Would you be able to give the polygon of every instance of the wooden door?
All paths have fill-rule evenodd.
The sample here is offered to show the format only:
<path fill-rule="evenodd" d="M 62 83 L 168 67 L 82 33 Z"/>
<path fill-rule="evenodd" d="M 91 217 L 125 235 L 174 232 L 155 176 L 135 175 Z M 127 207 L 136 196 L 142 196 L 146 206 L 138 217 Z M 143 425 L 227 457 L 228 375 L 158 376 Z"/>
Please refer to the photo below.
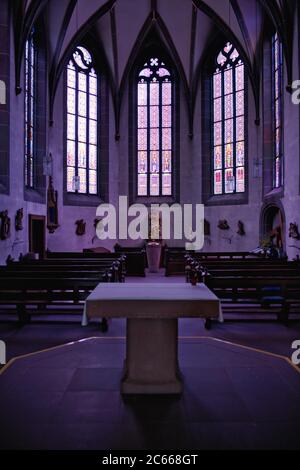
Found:
<path fill-rule="evenodd" d="M 45 216 L 29 215 L 29 252 L 32 253 L 38 254 L 40 259 L 44 258 L 46 250 L 45 244 L 46 230 L 46 220 Z"/>

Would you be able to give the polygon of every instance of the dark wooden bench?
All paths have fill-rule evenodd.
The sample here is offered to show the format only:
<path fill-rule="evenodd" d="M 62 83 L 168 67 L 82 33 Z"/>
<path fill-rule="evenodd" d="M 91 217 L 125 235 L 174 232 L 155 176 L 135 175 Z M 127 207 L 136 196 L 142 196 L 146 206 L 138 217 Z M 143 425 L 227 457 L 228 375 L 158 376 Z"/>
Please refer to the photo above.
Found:
<path fill-rule="evenodd" d="M 298 262 L 292 262 L 285 260 L 279 260 L 261 259 L 254 263 L 251 258 L 242 260 L 223 260 L 213 261 L 201 258 L 196 254 L 185 255 L 186 271 L 186 282 L 205 282 L 210 289 L 220 298 L 225 315 L 230 313 L 251 315 L 256 314 L 263 314 L 267 312 L 277 314 L 278 318 L 287 324 L 290 313 L 299 313 L 300 309 L 300 266 Z"/>
<path fill-rule="evenodd" d="M 82 260 L 92 263 L 97 263 L 98 260 L 105 259 L 117 259 L 122 256 L 124 257 L 126 276 L 132 276 L 145 277 L 145 254 L 141 251 L 136 252 L 134 251 L 128 251 L 113 253 L 101 253 L 93 252 L 92 249 L 87 249 L 83 252 L 59 252 L 47 253 L 47 259 L 53 261 L 58 260 L 69 260 L 73 262 L 75 261 Z"/>
<path fill-rule="evenodd" d="M 53 252 L 47 251 L 46 255 L 46 259 L 50 260 L 51 259 L 82 259 L 80 260 L 96 259 L 113 260 L 120 257 L 120 253 L 101 253 L 93 252 L 89 250 L 85 250 L 84 252 Z"/>
<path fill-rule="evenodd" d="M 127 267 L 129 271 L 133 273 L 132 276 L 138 276 L 145 277 L 145 270 L 147 266 L 146 245 L 145 243 L 139 246 L 133 246 L 129 247 L 123 246 L 117 243 L 116 243 L 114 247 L 115 253 L 124 254 L 127 258 Z"/>
<path fill-rule="evenodd" d="M 26 273 L 30 276 L 39 273 L 45 273 L 52 276 L 64 274 L 72 277 L 92 277 L 102 279 L 104 273 L 115 282 L 125 282 L 125 270 L 120 262 L 116 261 L 112 263 L 104 262 L 94 264 L 78 263 L 74 264 L 73 262 L 67 263 L 63 263 L 55 262 L 55 263 L 44 261 L 35 261 L 23 263 L 17 263 L 15 262 L 11 263 L 6 267 L 0 267 L 0 276 L 5 276 L 5 274 L 14 273 Z"/>
<path fill-rule="evenodd" d="M 144 258 L 145 262 L 145 267 L 148 268 L 148 262 L 146 252 L 146 248 L 147 244 L 145 243 L 139 246 L 135 246 L 129 247 L 123 246 L 117 243 L 114 247 L 115 253 L 124 253 L 127 255 L 131 254 L 129 253 L 139 252 L 143 253 Z M 162 269 L 165 265 L 165 250 L 167 246 L 168 245 L 162 244 L 161 247 L 161 253 L 160 266 Z"/>
<path fill-rule="evenodd" d="M 220 266 L 224 267 L 228 266 L 233 267 L 248 266 L 252 265 L 257 266 L 266 265 L 270 265 L 274 266 L 274 262 L 281 266 L 287 262 L 285 259 L 279 259 L 275 260 L 257 257 L 248 252 L 214 252 L 210 253 L 186 251 L 185 249 L 177 250 L 168 248 L 166 251 L 166 276 L 175 275 L 184 275 L 185 271 L 186 261 L 186 256 L 192 256 L 192 258 L 207 267 L 214 266 Z"/>
<path fill-rule="evenodd" d="M 284 274 L 284 276 L 300 276 L 300 265 L 298 262 L 282 260 L 261 260 L 258 262 L 254 262 L 250 259 L 244 260 L 233 260 L 231 261 L 225 260 L 214 262 L 206 260 L 200 259 L 194 255 L 186 255 L 185 260 L 185 265 L 186 275 L 188 278 L 188 274 L 192 267 L 198 269 L 199 271 L 206 272 L 215 277 L 224 277 L 229 276 L 242 277 L 257 276 L 255 277 L 274 276 L 279 276 Z"/>
<path fill-rule="evenodd" d="M 23 324 L 31 320 L 31 315 L 38 314 L 58 314 L 83 313 L 83 305 L 84 301 L 100 282 L 119 282 L 123 275 L 121 262 L 108 260 L 100 266 L 95 265 L 95 270 L 90 270 L 86 264 L 81 264 L 83 269 L 75 270 L 73 264 L 49 264 L 46 259 L 40 261 L 12 262 L 6 267 L 0 267 L 0 309 L 6 313 L 9 307 L 9 312 L 16 312 L 21 323 Z M 101 325 L 102 331 L 107 331 L 107 321 L 103 319 Z"/>
<path fill-rule="evenodd" d="M 99 279 L 88 278 L 53 277 L 32 277 L 24 276 L 18 277 L 17 276 L 2 278 L 0 284 L 0 305 L 2 310 L 7 313 L 7 306 L 15 307 L 19 320 L 23 324 L 29 322 L 33 314 L 41 315 L 45 313 L 50 314 L 52 313 L 67 314 L 74 312 L 74 306 L 76 306 L 75 313 L 83 312 L 83 302 L 90 293 L 99 284 Z"/>
<path fill-rule="evenodd" d="M 257 315 L 269 313 L 277 315 L 278 319 L 287 324 L 290 312 L 300 314 L 300 277 L 292 276 L 279 276 L 275 278 L 271 275 L 269 276 L 259 277 L 255 276 L 251 277 L 239 277 L 231 276 L 221 277 L 211 276 L 206 279 L 206 284 L 217 296 L 221 301 L 224 314 L 233 313 L 252 315 Z"/>
<path fill-rule="evenodd" d="M 296 276 L 300 276 L 300 270 L 298 267 L 282 266 L 276 268 L 275 266 L 267 267 L 265 266 L 257 268 L 256 267 L 224 268 L 209 268 L 202 266 L 203 268 L 207 269 L 210 275 L 214 277 L 259 277 L 257 278 L 271 276 L 275 277 L 279 277 L 283 275 L 290 277 Z"/>
<path fill-rule="evenodd" d="M 242 261 L 248 259 L 253 259 L 255 263 L 258 261 L 258 257 L 250 258 L 249 252 L 215 252 L 209 253 L 201 252 L 201 253 L 183 250 L 179 250 L 167 249 L 165 257 L 166 272 L 166 276 L 175 275 L 180 275 L 184 274 L 185 266 L 185 257 L 192 255 L 195 259 L 207 262 L 213 262 L 213 263 L 222 261 L 223 262 Z"/>

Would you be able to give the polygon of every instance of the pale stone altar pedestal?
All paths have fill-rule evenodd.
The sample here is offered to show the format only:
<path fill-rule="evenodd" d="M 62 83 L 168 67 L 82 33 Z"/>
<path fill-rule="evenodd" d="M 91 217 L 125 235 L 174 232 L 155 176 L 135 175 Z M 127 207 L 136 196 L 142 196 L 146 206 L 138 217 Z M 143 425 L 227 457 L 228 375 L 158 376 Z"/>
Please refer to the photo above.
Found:
<path fill-rule="evenodd" d="M 126 359 L 121 389 L 122 394 L 180 394 L 183 388 L 178 365 L 178 317 L 200 317 L 208 319 L 220 319 L 220 300 L 203 284 L 196 285 L 173 283 L 151 284 L 119 283 L 121 284 L 100 283 L 86 300 L 83 320 L 82 324 L 86 326 L 88 319 L 101 317 L 109 318 L 126 317 L 127 319 Z"/>

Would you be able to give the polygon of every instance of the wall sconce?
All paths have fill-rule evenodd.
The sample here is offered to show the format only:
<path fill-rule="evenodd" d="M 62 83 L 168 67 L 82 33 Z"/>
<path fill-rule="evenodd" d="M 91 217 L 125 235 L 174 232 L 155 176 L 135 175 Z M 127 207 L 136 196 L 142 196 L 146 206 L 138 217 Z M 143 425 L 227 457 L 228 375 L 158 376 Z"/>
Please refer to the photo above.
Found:
<path fill-rule="evenodd" d="M 50 153 L 46 155 L 45 155 L 43 159 L 43 175 L 45 176 L 49 176 L 49 177 L 53 176 L 53 161 L 52 154 Z"/>
<path fill-rule="evenodd" d="M 253 177 L 256 178 L 261 178 L 262 176 L 262 161 L 259 159 L 257 157 L 254 161 L 253 168 Z"/>
<path fill-rule="evenodd" d="M 80 176 L 78 175 L 76 176 L 74 176 L 73 179 L 72 183 L 73 191 L 79 191 L 80 189 Z"/>

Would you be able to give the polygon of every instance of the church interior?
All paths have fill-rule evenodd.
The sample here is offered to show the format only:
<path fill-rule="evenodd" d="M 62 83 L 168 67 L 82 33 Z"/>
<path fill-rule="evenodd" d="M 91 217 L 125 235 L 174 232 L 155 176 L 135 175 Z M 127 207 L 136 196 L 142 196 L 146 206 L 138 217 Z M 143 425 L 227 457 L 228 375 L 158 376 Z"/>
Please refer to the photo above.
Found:
<path fill-rule="evenodd" d="M 0 450 L 132 451 L 137 450 L 300 450 L 300 3 L 294 0 L 0 0 Z"/>

